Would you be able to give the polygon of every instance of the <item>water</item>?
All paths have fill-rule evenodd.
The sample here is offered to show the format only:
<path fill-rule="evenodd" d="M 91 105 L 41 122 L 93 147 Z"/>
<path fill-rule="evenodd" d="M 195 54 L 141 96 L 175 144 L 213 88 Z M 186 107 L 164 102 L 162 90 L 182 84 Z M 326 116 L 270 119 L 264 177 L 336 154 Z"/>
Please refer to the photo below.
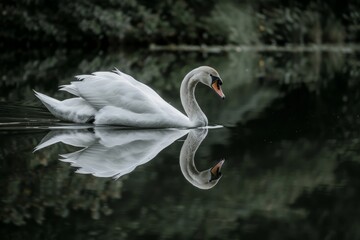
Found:
<path fill-rule="evenodd" d="M 360 134 L 359 101 L 360 94 L 359 59 L 356 54 L 316 52 L 303 53 L 269 52 L 247 52 L 219 54 L 149 52 L 145 51 L 88 53 L 59 50 L 52 53 L 37 52 L 4 54 L 0 71 L 2 78 L 0 89 L 0 187 L 1 191 L 0 232 L 4 239 L 23 239 L 29 236 L 33 239 L 115 239 L 359 239 L 360 166 L 359 157 Z M 57 86 L 70 82 L 73 75 L 117 67 L 151 86 L 175 106 L 181 109 L 178 93 L 181 79 L 189 70 L 200 65 L 212 65 L 219 71 L 224 81 L 223 90 L 227 97 L 224 102 L 206 87 L 198 86 L 197 97 L 212 126 L 220 124 L 224 127 L 208 129 L 204 139 L 196 153 L 194 163 L 200 172 L 215 166 L 221 159 L 225 159 L 217 184 L 208 190 L 201 190 L 186 178 L 179 155 L 189 133 L 185 131 L 164 132 L 135 130 L 64 123 L 53 118 L 33 96 L 32 89 L 60 98 L 65 97 L 65 93 L 57 92 Z M 99 168 L 86 171 L 95 174 L 107 164 L 111 163 L 101 178 L 82 173 L 82 164 L 75 167 L 59 159 L 59 155 L 81 150 L 68 143 L 80 142 L 94 149 L 90 155 Z M 55 136 L 67 143 L 55 143 L 34 152 L 35 147 Z M 128 161 L 132 167 L 120 177 L 121 161 Z M 120 141 L 132 142 L 125 149 L 121 149 Z M 119 178 L 103 177 L 107 174 Z"/>

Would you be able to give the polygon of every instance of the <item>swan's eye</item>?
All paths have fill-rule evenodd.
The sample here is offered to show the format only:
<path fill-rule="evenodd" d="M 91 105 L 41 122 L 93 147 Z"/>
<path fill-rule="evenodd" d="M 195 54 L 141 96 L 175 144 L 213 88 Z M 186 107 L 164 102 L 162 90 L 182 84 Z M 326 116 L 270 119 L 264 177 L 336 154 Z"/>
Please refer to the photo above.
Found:
<path fill-rule="evenodd" d="M 212 81 L 211 85 L 212 84 L 213 84 L 217 81 L 221 81 L 220 78 L 211 74 L 210 74 Z"/>
<path fill-rule="evenodd" d="M 213 89 L 216 85 L 217 89 L 220 89 L 221 84 L 222 86 L 222 81 L 219 77 L 215 76 L 214 76 L 210 74 L 210 75 L 212 79 L 211 87 L 212 85 Z"/>
<path fill-rule="evenodd" d="M 214 86 L 215 82 L 217 87 L 219 89 L 222 84 L 222 80 L 218 77 L 211 74 L 210 74 L 212 81 L 211 85 Z"/>
<path fill-rule="evenodd" d="M 211 83 L 211 88 L 223 99 L 225 99 L 225 95 L 223 93 L 221 87 L 222 83 L 222 79 L 221 81 L 220 77 L 216 76 L 210 74 L 212 82 Z"/>

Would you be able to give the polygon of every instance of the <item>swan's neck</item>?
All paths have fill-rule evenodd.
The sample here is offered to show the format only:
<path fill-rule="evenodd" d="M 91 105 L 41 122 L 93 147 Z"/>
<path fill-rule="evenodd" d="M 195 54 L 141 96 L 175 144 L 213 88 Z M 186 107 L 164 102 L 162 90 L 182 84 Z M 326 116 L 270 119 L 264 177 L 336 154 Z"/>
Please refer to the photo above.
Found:
<path fill-rule="evenodd" d="M 183 174 L 186 179 L 192 184 L 197 187 L 203 189 L 207 187 L 203 183 L 202 174 L 197 169 L 194 162 L 194 157 L 197 150 L 201 143 L 207 135 L 208 129 L 202 128 L 204 129 L 195 129 L 190 131 L 181 149 L 179 158 L 180 162 L 180 167 Z"/>
<path fill-rule="evenodd" d="M 194 127 L 202 126 L 206 126 L 208 123 L 207 117 L 206 116 L 202 111 L 197 102 L 195 98 L 195 90 L 196 86 L 199 81 L 200 80 L 192 78 L 193 75 L 191 71 L 185 77 L 182 82 L 180 90 L 180 95 L 182 104 L 187 115 L 193 126 Z"/>

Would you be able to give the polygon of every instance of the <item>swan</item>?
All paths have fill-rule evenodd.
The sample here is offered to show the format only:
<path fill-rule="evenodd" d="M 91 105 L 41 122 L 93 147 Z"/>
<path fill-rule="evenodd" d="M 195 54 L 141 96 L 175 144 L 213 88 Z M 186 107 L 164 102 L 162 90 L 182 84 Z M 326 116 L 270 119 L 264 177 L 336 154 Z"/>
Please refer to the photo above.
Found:
<path fill-rule="evenodd" d="M 59 161 L 68 163 L 77 168 L 76 173 L 83 174 L 90 174 L 97 177 L 110 178 L 117 179 L 134 171 L 136 167 L 145 164 L 154 158 L 164 149 L 180 138 L 188 134 L 187 138 L 184 142 L 180 152 L 179 161 L 181 171 L 187 181 L 197 188 L 206 190 L 215 186 L 221 177 L 221 170 L 224 160 L 219 161 L 212 167 L 203 171 L 198 171 L 195 165 L 194 157 L 199 146 L 206 136 L 208 131 L 208 128 L 190 129 L 138 129 L 134 130 L 114 129 L 104 129 L 99 127 L 95 127 L 90 131 L 86 129 L 77 129 L 53 130 L 48 133 L 35 148 L 35 152 L 54 144 L 61 142 L 71 146 L 82 147 L 77 151 L 60 155 Z"/>
<path fill-rule="evenodd" d="M 75 77 L 78 80 L 72 82 L 68 85 L 62 85 L 59 90 L 66 91 L 76 96 L 76 97 L 60 101 L 38 92 L 34 90 L 35 94 L 52 114 L 56 117 L 62 120 L 78 123 L 91 123 L 98 124 L 117 125 L 140 128 L 167 128 L 171 127 L 192 128 L 204 126 L 208 126 L 208 121 L 206 116 L 202 111 L 195 98 L 195 87 L 199 82 L 210 87 L 223 99 L 226 98 L 221 87 L 223 82 L 216 70 L 208 66 L 201 66 L 190 71 L 184 78 L 181 84 L 180 91 L 181 102 L 185 111 L 187 116 L 172 106 L 159 96 L 154 90 L 130 76 L 116 69 L 112 72 L 95 72 L 89 75 L 79 75 Z"/>

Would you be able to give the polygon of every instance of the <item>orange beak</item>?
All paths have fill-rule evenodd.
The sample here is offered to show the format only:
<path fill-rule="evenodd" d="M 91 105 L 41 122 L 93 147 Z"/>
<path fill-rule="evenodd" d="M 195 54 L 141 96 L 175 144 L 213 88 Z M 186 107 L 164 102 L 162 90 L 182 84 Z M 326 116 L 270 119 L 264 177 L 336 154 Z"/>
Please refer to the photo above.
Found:
<path fill-rule="evenodd" d="M 224 165 L 225 159 L 223 159 L 215 165 L 211 170 L 211 173 L 215 176 L 220 176 L 221 174 L 221 170 L 223 163 Z"/>
<path fill-rule="evenodd" d="M 223 92 L 222 91 L 221 86 L 219 82 L 220 81 L 215 81 L 211 86 L 214 91 L 223 99 L 225 99 L 225 96 Z"/>

